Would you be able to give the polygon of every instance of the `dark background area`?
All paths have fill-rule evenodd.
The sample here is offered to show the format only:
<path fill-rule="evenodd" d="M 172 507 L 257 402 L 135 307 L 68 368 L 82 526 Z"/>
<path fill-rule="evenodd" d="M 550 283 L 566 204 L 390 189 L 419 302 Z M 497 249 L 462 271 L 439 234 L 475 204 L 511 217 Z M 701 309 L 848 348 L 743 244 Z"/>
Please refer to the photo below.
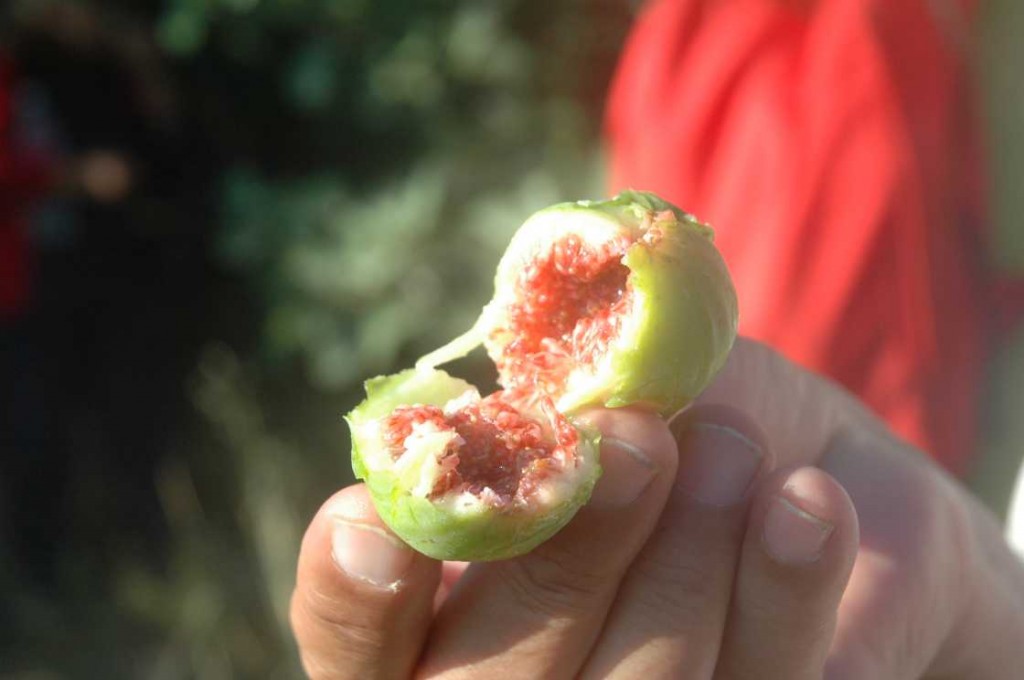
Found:
<path fill-rule="evenodd" d="M 467 326 L 489 296 L 494 264 L 511 232 L 529 212 L 552 202 L 603 191 L 598 138 L 602 97 L 631 14 L 626 3 L 278 1 L 79 2 L 42 0 L 13 3 L 3 8 L 0 51 L 18 70 L 12 96 L 17 143 L 45 159 L 54 177 L 20 212 L 29 241 L 30 292 L 17 311 L 3 318 L 0 362 L 3 409 L 0 425 L 0 676 L 37 678 L 290 677 L 299 674 L 285 613 L 300 532 L 321 501 L 351 480 L 343 414 L 357 401 L 362 379 L 407 363 Z M 485 381 L 482 364 L 469 359 L 463 371 Z"/>

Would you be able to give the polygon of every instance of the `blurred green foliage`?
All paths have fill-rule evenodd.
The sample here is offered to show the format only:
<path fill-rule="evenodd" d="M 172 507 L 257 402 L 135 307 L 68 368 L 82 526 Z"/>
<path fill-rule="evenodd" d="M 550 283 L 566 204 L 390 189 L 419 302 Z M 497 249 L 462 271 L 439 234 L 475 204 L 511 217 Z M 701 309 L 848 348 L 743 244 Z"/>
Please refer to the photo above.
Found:
<path fill-rule="evenodd" d="M 343 390 L 364 376 L 391 368 L 403 352 L 418 353 L 465 326 L 488 296 L 493 265 L 512 229 L 531 211 L 555 200 L 601 192 L 597 159 L 598 103 L 616 48 L 607 38 L 625 31 L 626 16 L 600 3 L 552 8 L 538 2 L 381 2 L 224 0 L 209 2 L 169 2 L 157 26 L 162 46 L 180 63 L 230 164 L 226 177 L 221 252 L 226 262 L 248 275 L 268 302 L 266 359 L 302 356 L 316 385 Z"/>
<path fill-rule="evenodd" d="M 1020 38 L 1021 28 L 1024 24 L 1024 4 L 1010 0 L 994 0 L 984 5 L 980 30 L 981 38 L 978 42 L 975 56 L 982 87 L 982 118 L 985 122 L 986 145 L 991 173 L 990 193 L 994 240 L 993 256 L 997 264 L 1005 271 L 1018 275 L 1024 271 L 1024 229 L 1021 217 L 1024 213 L 1024 192 L 1020 191 L 1020 171 L 1024 164 L 1024 83 L 1020 76 L 1020 65 L 1024 59 L 1024 50 Z"/>
<path fill-rule="evenodd" d="M 599 136 L 603 96 L 632 12 L 626 0 L 459 0 L 19 0 L 1 11 L 57 36 L 72 50 L 87 40 L 100 41 L 135 74 L 158 117 L 204 139 L 209 167 L 194 168 L 199 177 L 213 176 L 216 215 L 196 215 L 196 225 L 215 224 L 206 243 L 229 284 L 204 290 L 212 300 L 175 300 L 213 309 L 211 327 L 242 326 L 234 334 L 205 329 L 206 349 L 190 374 L 181 378 L 196 416 L 181 426 L 154 473 L 166 539 L 163 553 L 153 556 L 119 536 L 130 549 L 97 550 L 91 544 L 118 532 L 97 522 L 69 529 L 57 596 L 51 602 L 27 592 L 11 608 L 18 615 L 16 654 L 0 664 L 46 677 L 135 678 L 287 678 L 301 675 L 286 616 L 299 542 L 312 513 L 331 493 L 350 482 L 349 443 L 341 416 L 358 402 L 364 378 L 398 369 L 468 327 L 490 295 L 495 264 L 514 229 L 533 211 L 554 202 L 604 193 Z M 85 466 L 73 472 L 72 485 L 87 483 L 99 493 L 119 493 Z M 479 357 L 458 363 L 463 375 L 486 382 L 491 371 Z M 0 559 L 0 585 L 5 593 L 18 591 L 18 576 L 7 574 Z M 164 220 L 190 215 L 204 200 L 194 200 Z"/>
<path fill-rule="evenodd" d="M 220 225 L 215 242 L 221 263 L 244 278 L 258 301 L 263 331 L 255 353 L 211 346 L 189 384 L 206 429 L 160 471 L 161 500 L 173 532 L 167 573 L 128 568 L 120 579 L 123 608 L 162 631 L 146 673 L 155 677 L 288 677 L 299 674 L 287 622 L 287 603 L 301 531 L 320 501 L 350 480 L 347 433 L 340 417 L 359 397 L 362 379 L 398 368 L 469 326 L 491 292 L 493 268 L 511 233 L 528 214 L 552 202 L 602 193 L 599 133 L 601 99 L 630 16 L 625 3 L 512 0 L 450 2 L 331 0 L 167 0 L 154 27 L 162 51 L 176 68 L 184 97 L 215 141 L 224 164 Z M 469 361 L 463 369 L 486 381 L 481 362 Z"/>

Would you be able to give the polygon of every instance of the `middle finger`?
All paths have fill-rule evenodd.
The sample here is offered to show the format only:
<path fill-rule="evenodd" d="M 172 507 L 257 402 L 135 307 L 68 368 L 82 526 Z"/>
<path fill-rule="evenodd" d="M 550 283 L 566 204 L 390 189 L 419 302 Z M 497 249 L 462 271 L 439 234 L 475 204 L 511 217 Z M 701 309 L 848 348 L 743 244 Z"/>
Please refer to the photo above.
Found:
<path fill-rule="evenodd" d="M 758 429 L 738 412 L 720 407 L 696 407 L 674 426 L 679 442 L 679 466 L 676 482 L 658 528 L 626 575 L 604 629 L 582 674 L 586 678 L 620 678 L 665 677 L 710 678 L 714 671 L 729 606 L 733 581 L 744 534 L 749 492 L 754 482 L 769 466 Z"/>

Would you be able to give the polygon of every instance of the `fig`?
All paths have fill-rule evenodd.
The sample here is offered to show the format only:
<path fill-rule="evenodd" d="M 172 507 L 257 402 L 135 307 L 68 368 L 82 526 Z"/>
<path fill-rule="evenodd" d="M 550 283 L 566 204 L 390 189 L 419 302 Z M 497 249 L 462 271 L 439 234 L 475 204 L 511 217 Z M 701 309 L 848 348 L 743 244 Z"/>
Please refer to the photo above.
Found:
<path fill-rule="evenodd" d="M 562 203 L 533 214 L 516 233 L 497 267 L 494 295 L 470 330 L 419 360 L 415 368 L 366 382 L 367 399 L 346 417 L 353 435 L 353 471 L 366 482 L 380 517 L 410 546 L 436 559 L 477 561 L 509 558 L 529 551 L 561 529 L 588 500 L 599 475 L 598 434 L 574 418 L 584 407 L 638 406 L 669 416 L 688 404 L 704 389 L 724 363 L 737 333 L 737 299 L 727 268 L 714 245 L 712 229 L 651 193 L 628 191 L 608 200 Z M 474 386 L 437 368 L 483 345 L 497 367 L 500 390 L 483 398 Z"/>
<path fill-rule="evenodd" d="M 539 389 L 552 396 L 560 412 L 573 412 L 588 406 L 643 405 L 668 417 L 690 403 L 707 385 L 723 364 L 735 340 L 738 316 L 736 295 L 728 270 L 713 243 L 712 229 L 654 194 L 628 191 L 608 200 L 558 204 L 532 215 L 514 236 L 496 271 L 494 296 L 470 331 L 421 359 L 416 365 L 431 368 L 463 356 L 482 343 L 497 367 L 501 386 Z"/>
<path fill-rule="evenodd" d="M 414 549 L 437 559 L 480 561 L 505 558 L 528 552 L 559 530 L 588 499 L 601 471 L 598 462 L 598 434 L 590 428 L 577 426 L 557 411 L 548 395 L 528 390 L 502 390 L 482 398 L 473 385 L 435 369 L 410 369 L 395 375 L 372 379 L 366 383 L 367 399 L 346 417 L 353 436 L 352 462 L 356 476 L 365 480 L 379 515 L 392 530 Z"/>

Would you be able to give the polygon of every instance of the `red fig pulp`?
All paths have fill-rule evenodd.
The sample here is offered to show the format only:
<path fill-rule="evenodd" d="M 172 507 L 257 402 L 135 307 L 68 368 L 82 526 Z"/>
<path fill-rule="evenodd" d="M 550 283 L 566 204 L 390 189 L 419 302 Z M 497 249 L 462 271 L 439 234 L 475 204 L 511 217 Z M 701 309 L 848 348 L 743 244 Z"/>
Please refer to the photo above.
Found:
<path fill-rule="evenodd" d="M 394 410 L 382 423 L 382 436 L 393 459 L 397 460 L 406 452 L 410 438 L 421 432 L 451 432 L 456 435 L 438 455 L 440 471 L 427 497 L 435 500 L 447 495 L 469 493 L 479 497 L 493 507 L 502 507 L 517 502 L 526 503 L 544 479 L 576 464 L 579 432 L 558 412 L 548 397 L 501 391 L 448 412 L 434 405 L 403 406 Z M 522 404 L 524 399 L 531 399 L 554 426 L 547 426 L 523 413 L 516 404 Z"/>
<path fill-rule="evenodd" d="M 631 242 L 624 237 L 596 246 L 584 242 L 578 236 L 570 234 L 553 244 L 526 264 L 515 281 L 515 301 L 504 310 L 505 323 L 492 331 L 489 341 L 497 349 L 495 359 L 501 384 L 507 387 L 540 389 L 556 398 L 564 389 L 569 373 L 583 365 L 590 365 L 607 351 L 608 344 L 618 333 L 623 315 L 628 313 L 630 305 L 629 269 L 620 261 Z"/>

